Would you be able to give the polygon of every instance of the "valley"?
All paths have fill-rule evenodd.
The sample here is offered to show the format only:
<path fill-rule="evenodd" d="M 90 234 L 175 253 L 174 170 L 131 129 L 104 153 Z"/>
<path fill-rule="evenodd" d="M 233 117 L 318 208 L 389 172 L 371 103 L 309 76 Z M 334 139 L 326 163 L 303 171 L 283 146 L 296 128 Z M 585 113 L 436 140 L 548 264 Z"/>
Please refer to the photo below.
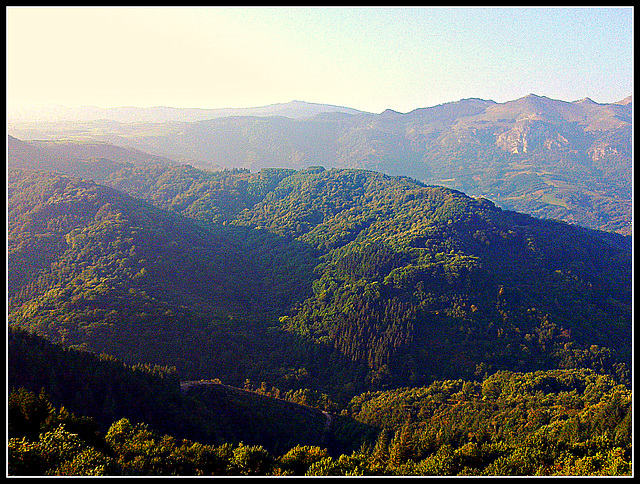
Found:
<path fill-rule="evenodd" d="M 70 119 L 54 124 L 9 124 L 7 192 L 7 252 L 10 418 L 10 468 L 18 474 L 37 468 L 44 472 L 122 475 L 508 475 L 629 474 L 631 470 L 632 290 L 631 103 L 601 105 L 588 100 L 565 102 L 532 95 L 505 103 L 473 99 L 402 113 L 386 111 L 378 115 L 331 107 L 331 112 L 317 112 L 318 106 L 277 106 L 277 115 L 237 113 L 208 119 Z M 75 448 L 70 455 L 45 453 L 50 440 Z"/>
<path fill-rule="evenodd" d="M 46 140 L 64 140 L 68 143 L 101 143 L 137 150 L 209 170 L 241 168 L 253 171 L 275 167 L 300 170 L 312 166 L 331 168 L 359 168 L 415 178 L 427 184 L 442 184 L 474 196 L 488 197 L 503 208 L 531 214 L 541 218 L 554 218 L 589 227 L 629 235 L 631 231 L 631 98 L 613 104 L 599 104 L 587 99 L 570 102 L 532 95 L 503 103 L 471 98 L 403 113 L 388 110 L 378 114 L 359 112 L 333 106 L 310 105 L 305 115 L 298 114 L 301 103 L 286 104 L 273 111 L 278 115 L 248 115 L 252 111 L 239 111 L 233 115 L 196 121 L 188 117 L 175 120 L 133 112 L 125 118 L 55 121 L 49 120 L 29 124 L 9 119 L 8 133 L 20 140 L 39 147 Z M 546 198 L 533 195 L 538 190 L 559 195 L 565 204 L 549 203 Z"/>

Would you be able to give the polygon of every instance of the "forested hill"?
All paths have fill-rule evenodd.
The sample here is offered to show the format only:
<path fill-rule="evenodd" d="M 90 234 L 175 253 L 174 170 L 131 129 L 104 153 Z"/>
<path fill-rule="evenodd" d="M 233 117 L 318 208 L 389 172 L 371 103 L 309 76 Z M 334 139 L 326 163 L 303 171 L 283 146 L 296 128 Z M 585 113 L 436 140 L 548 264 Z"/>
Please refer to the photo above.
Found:
<path fill-rule="evenodd" d="M 472 374 L 484 365 L 494 368 L 525 368 L 575 364 L 578 341 L 622 350 L 630 339 L 630 239 L 499 210 L 490 201 L 473 199 L 453 190 L 426 186 L 411 180 L 358 171 L 311 171 L 287 178 L 253 210 L 241 213 L 239 222 L 264 228 L 306 243 L 324 253 L 313 286 L 314 294 L 283 323 L 292 331 L 330 345 L 354 361 L 366 362 L 372 382 L 401 374 L 420 381 L 438 375 Z"/>
<path fill-rule="evenodd" d="M 436 381 L 427 386 L 366 393 L 353 397 L 339 415 L 318 411 L 330 402 L 310 399 L 314 392 L 305 390 L 271 395 L 261 388 L 251 392 L 212 382 L 199 385 L 199 390 L 180 391 L 174 370 L 143 365 L 128 366 L 107 355 L 98 356 L 52 344 L 18 329 L 9 331 L 9 383 L 12 390 L 8 400 L 8 471 L 10 475 L 107 475 L 118 476 L 165 475 L 230 475 L 319 476 L 374 475 L 632 475 L 632 393 L 609 376 L 585 369 L 552 370 L 527 373 L 499 372 L 481 381 L 457 380 Z"/>
<path fill-rule="evenodd" d="M 630 238 L 501 210 L 487 200 L 471 198 L 458 191 L 368 171 L 323 169 L 205 172 L 189 167 L 127 167 L 104 180 L 114 188 L 58 175 L 10 171 L 8 194 L 9 320 L 55 340 L 109 353 L 127 361 L 174 365 L 185 379 L 215 378 L 239 386 L 246 379 L 285 389 L 309 387 L 347 399 L 363 390 L 422 384 L 442 377 L 478 378 L 502 369 L 521 371 L 589 367 L 628 381 L 631 346 L 631 263 Z"/>
<path fill-rule="evenodd" d="M 144 362 L 172 364 L 181 369 L 185 378 L 215 377 L 219 373 L 236 382 L 252 375 L 252 369 L 243 366 L 265 358 L 263 352 L 273 350 L 267 344 L 254 341 L 267 326 L 266 321 L 276 318 L 307 293 L 315 262 L 309 251 L 275 239 L 267 233 L 238 227 L 213 232 L 189 219 L 89 181 L 48 174 L 11 171 L 9 175 L 8 236 L 8 289 L 10 320 L 58 341 L 116 355 L 130 363 Z M 260 333 L 251 326 L 259 323 Z"/>
<path fill-rule="evenodd" d="M 110 355 L 98 355 L 52 343 L 22 330 L 10 329 L 8 341 L 10 364 L 8 368 L 9 388 L 12 393 L 23 389 L 37 394 L 43 391 L 55 406 L 94 420 L 94 428 L 104 435 L 112 424 L 124 418 L 135 424 L 148 424 L 153 431 L 208 444 L 261 445 L 270 451 L 284 453 L 296 445 L 322 445 L 329 448 L 332 454 L 355 451 L 371 433 L 370 427 L 336 415 L 329 417 L 313 406 L 313 392 L 284 392 L 274 399 L 255 391 L 228 386 L 213 381 L 193 383 L 190 388 L 180 384 L 174 368 L 139 364 L 127 365 Z M 36 439 L 41 431 L 34 412 L 21 419 L 15 407 L 10 410 L 9 433 L 11 438 L 25 433 L 30 439 Z"/>

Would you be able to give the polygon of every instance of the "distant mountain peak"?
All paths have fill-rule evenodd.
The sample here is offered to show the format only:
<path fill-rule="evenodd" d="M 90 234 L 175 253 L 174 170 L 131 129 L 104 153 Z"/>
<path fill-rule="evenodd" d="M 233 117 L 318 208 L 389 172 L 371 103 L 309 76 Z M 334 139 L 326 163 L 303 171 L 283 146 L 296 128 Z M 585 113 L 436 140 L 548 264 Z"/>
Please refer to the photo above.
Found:
<path fill-rule="evenodd" d="M 403 114 L 399 112 L 392 109 L 385 109 L 381 114 L 381 116 L 390 116 L 401 115 Z"/>
<path fill-rule="evenodd" d="M 577 101 L 576 102 L 576 103 L 589 104 L 597 105 L 600 103 L 597 103 L 590 98 L 588 97 L 586 97 Z"/>

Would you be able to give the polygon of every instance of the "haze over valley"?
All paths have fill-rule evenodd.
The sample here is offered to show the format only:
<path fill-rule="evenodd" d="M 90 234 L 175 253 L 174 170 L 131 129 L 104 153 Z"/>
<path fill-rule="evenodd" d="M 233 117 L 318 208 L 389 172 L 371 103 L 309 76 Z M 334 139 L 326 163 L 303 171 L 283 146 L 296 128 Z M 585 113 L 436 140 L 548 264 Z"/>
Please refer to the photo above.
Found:
<path fill-rule="evenodd" d="M 14 476 L 633 476 L 633 141 L 632 8 L 560 8 L 7 7 L 7 475 Z"/>
<path fill-rule="evenodd" d="M 471 195 L 489 198 L 503 208 L 624 234 L 631 234 L 631 129 L 632 102 L 630 96 L 613 104 L 598 104 L 588 98 L 571 102 L 532 95 L 503 103 L 477 99 L 466 99 L 402 113 L 386 110 L 379 114 L 363 113 L 349 108 L 300 102 L 294 102 L 249 109 L 202 110 L 169 108 L 68 109 L 47 114 L 31 124 L 9 117 L 9 134 L 33 149 L 56 150 L 77 150 L 77 158 L 88 157 L 87 145 L 101 144 L 136 150 L 208 170 L 239 168 L 255 171 L 273 167 L 300 169 L 317 165 L 327 168 L 359 168 L 412 177 L 424 182 L 458 189 Z M 21 166 L 20 155 L 10 149 L 12 164 Z M 92 156 L 105 158 L 96 149 Z M 214 118 L 193 120 L 208 115 Z"/>

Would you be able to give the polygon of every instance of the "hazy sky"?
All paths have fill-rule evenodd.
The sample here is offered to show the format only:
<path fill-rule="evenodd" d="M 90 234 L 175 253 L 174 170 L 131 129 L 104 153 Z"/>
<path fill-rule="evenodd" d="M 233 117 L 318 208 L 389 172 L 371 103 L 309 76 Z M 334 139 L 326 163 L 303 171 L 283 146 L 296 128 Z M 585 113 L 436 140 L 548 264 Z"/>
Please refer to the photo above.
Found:
<path fill-rule="evenodd" d="M 372 112 L 390 108 L 402 112 L 471 97 L 504 102 L 532 93 L 568 101 L 589 97 L 598 102 L 615 102 L 633 93 L 633 55 L 632 8 L 259 8 L 93 7 L 21 8 L 7 7 L 7 101 L 53 102 L 69 106 L 166 106 L 213 108 L 258 106 L 294 100 L 341 105 Z"/>

